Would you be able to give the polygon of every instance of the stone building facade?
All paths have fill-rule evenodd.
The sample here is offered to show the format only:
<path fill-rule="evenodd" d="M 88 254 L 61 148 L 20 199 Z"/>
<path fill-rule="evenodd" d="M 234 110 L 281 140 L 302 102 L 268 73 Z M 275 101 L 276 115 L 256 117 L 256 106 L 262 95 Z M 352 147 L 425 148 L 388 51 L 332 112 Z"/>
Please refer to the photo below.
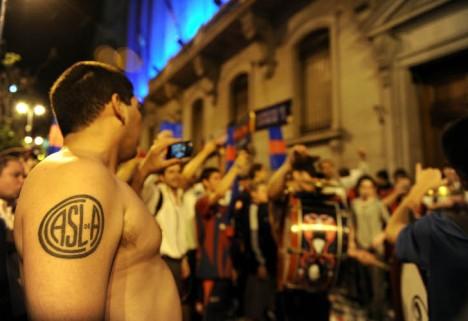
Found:
<path fill-rule="evenodd" d="M 338 166 L 353 167 L 357 161 L 357 149 L 362 148 L 367 151 L 372 170 L 402 167 L 412 170 L 415 162 L 420 161 L 426 164 L 439 165 L 443 163 L 438 145 L 440 130 L 446 123 L 464 113 L 468 105 L 468 69 L 464 60 L 468 61 L 468 2 L 460 0 L 326 0 L 305 1 L 266 0 L 233 0 L 224 7 L 166 67 L 150 84 L 150 93 L 146 101 L 145 136 L 142 143 L 149 144 L 161 120 L 183 121 L 185 138 L 194 140 L 196 145 L 225 131 L 227 124 L 240 118 L 247 113 L 284 101 L 292 101 L 292 116 L 289 124 L 282 128 L 288 145 L 299 143 L 307 145 L 314 154 L 335 160 Z M 266 130 L 253 134 L 259 160 L 268 164 L 268 138 Z"/>

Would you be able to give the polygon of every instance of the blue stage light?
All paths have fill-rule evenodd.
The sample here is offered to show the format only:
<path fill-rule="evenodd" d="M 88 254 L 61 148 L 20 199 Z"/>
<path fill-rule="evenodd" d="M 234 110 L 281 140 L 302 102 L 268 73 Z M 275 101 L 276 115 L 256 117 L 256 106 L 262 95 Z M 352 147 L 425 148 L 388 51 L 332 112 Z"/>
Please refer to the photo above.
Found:
<path fill-rule="evenodd" d="M 173 57 L 196 35 L 200 28 L 212 18 L 220 9 L 220 5 L 230 1 L 226 0 L 217 1 L 209 0 L 142 0 L 130 2 L 128 25 L 128 47 L 138 54 L 143 62 L 143 67 L 137 72 L 126 72 L 135 87 L 135 95 L 142 100 L 148 93 L 148 82 L 164 69 L 169 60 Z"/>

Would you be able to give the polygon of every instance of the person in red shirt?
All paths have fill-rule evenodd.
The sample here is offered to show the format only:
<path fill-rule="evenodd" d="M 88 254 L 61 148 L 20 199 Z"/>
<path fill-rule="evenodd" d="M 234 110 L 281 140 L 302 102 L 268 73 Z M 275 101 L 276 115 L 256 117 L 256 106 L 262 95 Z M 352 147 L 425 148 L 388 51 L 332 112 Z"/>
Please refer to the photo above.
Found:
<path fill-rule="evenodd" d="M 248 170 L 248 154 L 241 151 L 234 164 L 223 178 L 217 168 L 205 168 L 200 177 L 206 194 L 199 198 L 195 206 L 197 221 L 198 242 L 199 242 L 197 276 L 201 281 L 203 290 L 204 320 L 226 320 L 229 307 L 229 296 L 234 275 L 230 250 L 234 230 L 228 212 L 229 200 L 226 200 L 226 194 L 233 184 L 236 177 Z"/>

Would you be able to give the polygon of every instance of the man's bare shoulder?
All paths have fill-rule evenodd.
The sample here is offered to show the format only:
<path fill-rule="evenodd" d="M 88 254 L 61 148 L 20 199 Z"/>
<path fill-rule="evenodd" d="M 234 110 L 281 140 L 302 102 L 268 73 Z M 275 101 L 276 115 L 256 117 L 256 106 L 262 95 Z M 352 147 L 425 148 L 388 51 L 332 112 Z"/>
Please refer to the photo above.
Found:
<path fill-rule="evenodd" d="M 35 178 L 38 176 L 46 175 L 52 177 L 57 177 L 57 179 L 61 179 L 64 174 L 67 176 L 81 176 L 86 175 L 89 173 L 93 175 L 98 175 L 103 178 L 114 178 L 114 173 L 102 163 L 94 159 L 78 157 L 72 154 L 62 153 L 59 152 L 48 157 L 40 163 L 31 171 L 30 176 L 31 178 Z"/>
<path fill-rule="evenodd" d="M 25 182 L 24 188 L 18 201 L 14 235 L 17 248 L 23 263 L 24 285 L 30 311 L 36 317 L 31 319 L 41 319 L 51 311 L 62 315 L 87 315 L 88 311 L 104 310 L 109 277 L 122 234 L 124 214 L 124 204 L 120 196 L 121 192 L 114 174 L 99 161 L 90 159 L 84 159 L 71 155 L 63 155 L 59 153 L 43 161 L 30 174 Z M 58 299 L 67 303 L 57 307 Z M 84 281 L 87 287 L 80 286 Z M 79 319 L 91 319 L 86 316 Z M 89 293 L 94 293 L 90 298 Z"/>
<path fill-rule="evenodd" d="M 44 206 L 49 206 L 57 200 L 61 200 L 67 197 L 84 194 L 94 194 L 104 200 L 115 197 L 119 189 L 115 175 L 103 164 L 94 160 L 58 153 L 48 157 L 34 168 L 26 179 L 18 202 L 18 206 L 17 210 L 19 214 L 31 213 L 31 209 L 43 209 Z"/>

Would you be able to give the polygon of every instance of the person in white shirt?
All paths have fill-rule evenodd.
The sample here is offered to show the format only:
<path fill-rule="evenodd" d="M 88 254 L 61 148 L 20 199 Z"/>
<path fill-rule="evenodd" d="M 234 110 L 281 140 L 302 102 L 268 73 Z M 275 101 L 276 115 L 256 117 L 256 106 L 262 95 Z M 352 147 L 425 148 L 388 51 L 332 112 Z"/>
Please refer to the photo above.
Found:
<path fill-rule="evenodd" d="M 155 217 L 161 228 L 163 236 L 161 246 L 161 255 L 168 265 L 175 279 L 180 295 L 181 293 L 182 279 L 188 278 L 190 272 L 187 260 L 185 256 L 188 250 L 187 233 L 187 220 L 184 206 L 183 197 L 184 190 L 181 188 L 182 176 L 182 168 L 180 164 L 176 164 L 167 168 L 159 177 L 155 175 L 150 176 L 145 182 L 142 192 L 142 197 L 147 207 Z"/>
<path fill-rule="evenodd" d="M 141 196 L 146 206 L 154 216 L 161 228 L 163 236 L 161 246 L 161 253 L 162 257 L 169 267 L 172 273 L 179 291 L 179 295 L 183 298 L 188 293 L 184 293 L 183 284 L 183 280 L 187 279 L 190 275 L 190 268 L 187 253 L 192 250 L 197 246 L 196 242 L 193 238 L 195 232 L 194 205 L 186 191 L 190 186 L 196 171 L 200 168 L 207 158 L 215 152 L 217 145 L 213 142 L 209 142 L 204 147 L 194 158 L 183 167 L 180 163 L 168 167 L 159 175 L 151 175 L 145 181 L 141 191 Z"/>

